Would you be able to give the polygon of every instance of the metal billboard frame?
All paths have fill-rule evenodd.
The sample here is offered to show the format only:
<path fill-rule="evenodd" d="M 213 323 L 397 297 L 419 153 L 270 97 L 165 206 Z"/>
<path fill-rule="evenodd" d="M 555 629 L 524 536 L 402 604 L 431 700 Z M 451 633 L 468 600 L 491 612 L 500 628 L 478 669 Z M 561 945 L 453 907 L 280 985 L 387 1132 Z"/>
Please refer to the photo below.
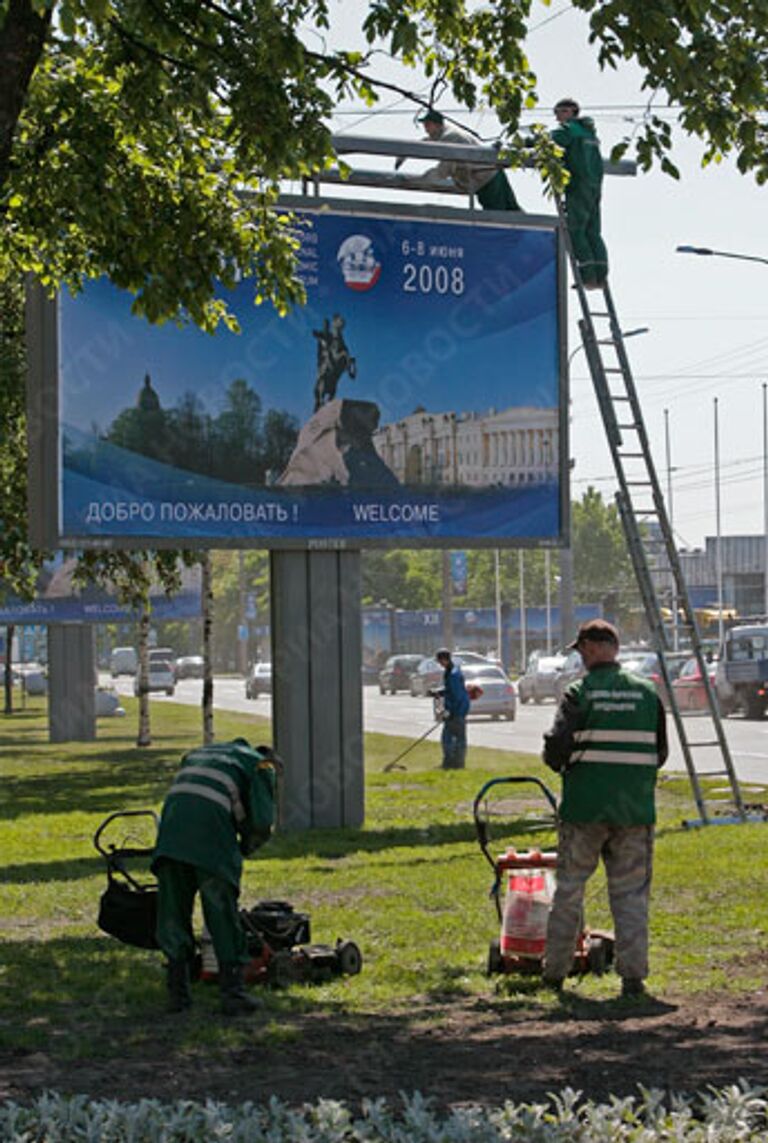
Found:
<path fill-rule="evenodd" d="M 558 549 L 566 543 L 570 532 L 569 398 L 566 335 L 567 304 L 566 251 L 561 227 L 556 216 L 480 210 L 437 205 L 327 198 L 316 195 L 284 195 L 277 201 L 277 210 L 384 219 L 444 222 L 467 227 L 504 226 L 514 230 L 547 230 L 556 234 L 556 299 L 559 385 L 558 434 L 559 534 L 542 537 L 416 536 L 371 537 L 203 536 L 146 535 L 104 536 L 61 534 L 61 455 L 59 413 L 58 305 L 34 282 L 28 284 L 26 318 L 28 357 L 27 411 L 29 447 L 29 526 L 31 543 L 40 548 L 72 550 L 205 549 L 261 549 L 268 550 L 349 551 L 408 547 L 451 550 L 461 546 L 494 549 Z"/>

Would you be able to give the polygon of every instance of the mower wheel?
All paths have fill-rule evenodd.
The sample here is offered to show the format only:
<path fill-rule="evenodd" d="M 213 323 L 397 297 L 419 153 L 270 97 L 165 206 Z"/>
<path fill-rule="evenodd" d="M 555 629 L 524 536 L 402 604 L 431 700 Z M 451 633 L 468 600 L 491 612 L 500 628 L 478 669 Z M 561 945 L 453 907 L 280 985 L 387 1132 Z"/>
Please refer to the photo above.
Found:
<path fill-rule="evenodd" d="M 267 983 L 272 987 L 278 989 L 285 988 L 299 981 L 301 977 L 300 973 L 289 950 L 278 950 L 270 958 L 267 965 Z"/>
<path fill-rule="evenodd" d="M 350 940 L 338 940 L 336 946 L 336 952 L 338 964 L 338 970 L 341 975 L 356 975 L 360 973 L 362 965 L 362 956 L 359 948 L 356 943 Z"/>
<path fill-rule="evenodd" d="M 594 975 L 601 976 L 606 972 L 612 962 L 612 946 L 609 939 L 601 936 L 590 936 L 588 940 L 587 961 L 588 971 Z"/>
<path fill-rule="evenodd" d="M 502 973 L 504 968 L 504 962 L 500 950 L 500 942 L 497 938 L 490 942 L 487 965 L 487 972 L 488 976 Z"/>

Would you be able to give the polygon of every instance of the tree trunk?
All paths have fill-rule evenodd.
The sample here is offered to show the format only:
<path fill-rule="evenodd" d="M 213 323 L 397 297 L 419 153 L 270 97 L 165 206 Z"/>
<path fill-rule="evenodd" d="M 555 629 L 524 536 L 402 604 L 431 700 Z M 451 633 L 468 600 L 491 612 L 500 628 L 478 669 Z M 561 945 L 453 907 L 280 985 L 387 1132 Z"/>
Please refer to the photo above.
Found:
<path fill-rule="evenodd" d="M 202 709 L 203 717 L 203 741 L 206 745 L 214 742 L 213 706 L 213 678 L 211 661 L 213 614 L 213 602 L 214 602 L 210 553 L 206 551 L 202 554 L 201 561 L 202 577 L 203 649 L 204 669 Z"/>
<path fill-rule="evenodd" d="M 148 654 L 149 646 L 150 614 L 149 604 L 145 601 L 142 606 L 139 624 L 139 639 L 138 654 L 139 658 L 138 677 L 138 688 L 139 710 L 137 747 L 146 747 L 151 745 L 150 711 L 149 704 Z"/>
<path fill-rule="evenodd" d="M 41 12 L 36 11 L 31 0 L 9 0 L 5 17 L 0 23 L 0 188 L 4 187 L 8 177 L 10 156 L 19 118 L 25 102 L 31 80 L 41 58 L 51 21 L 54 2 Z"/>
<path fill-rule="evenodd" d="M 15 625 L 8 625 L 6 628 L 6 643 L 4 667 L 4 713 L 7 715 L 13 714 L 13 694 L 12 671 L 12 648 L 15 629 Z"/>

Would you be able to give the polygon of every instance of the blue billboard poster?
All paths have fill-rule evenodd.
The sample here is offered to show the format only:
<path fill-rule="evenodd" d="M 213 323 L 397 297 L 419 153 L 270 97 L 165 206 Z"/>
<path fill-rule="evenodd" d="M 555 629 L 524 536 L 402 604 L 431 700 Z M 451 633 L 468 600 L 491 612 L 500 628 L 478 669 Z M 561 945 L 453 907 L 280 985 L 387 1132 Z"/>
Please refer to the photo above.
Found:
<path fill-rule="evenodd" d="M 21 600 L 10 593 L 0 594 L 0 624 L 99 623 L 134 621 L 139 618 L 138 612 L 120 601 L 112 591 L 93 584 L 80 585 L 73 579 L 77 561 L 75 557 L 57 553 L 55 557 L 44 562 L 37 580 L 35 597 L 31 600 Z M 202 612 L 201 575 L 199 567 L 181 567 L 180 572 L 181 584 L 178 592 L 171 596 L 167 596 L 160 585 L 150 588 L 150 605 L 153 620 L 180 620 L 200 617 Z"/>
<path fill-rule="evenodd" d="M 555 543 L 562 533 L 563 472 L 560 281 L 557 229 L 550 221 L 508 223 L 452 211 L 451 218 L 327 209 L 295 212 L 306 303 L 281 318 L 269 305 L 254 306 L 254 282 L 244 281 L 225 296 L 241 332 L 222 327 L 213 335 L 175 325 L 151 326 L 130 313 L 130 297 L 106 281 L 92 282 L 79 297 L 62 296 L 59 303 L 60 531 L 64 545 L 109 538 L 126 542 L 303 546 L 387 544 L 416 545 Z"/>

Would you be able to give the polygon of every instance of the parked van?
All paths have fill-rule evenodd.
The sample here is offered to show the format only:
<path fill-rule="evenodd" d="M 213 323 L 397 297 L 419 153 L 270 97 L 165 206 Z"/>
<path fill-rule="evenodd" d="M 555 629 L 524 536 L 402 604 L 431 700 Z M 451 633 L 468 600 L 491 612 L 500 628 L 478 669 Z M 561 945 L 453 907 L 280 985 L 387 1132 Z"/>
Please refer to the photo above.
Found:
<path fill-rule="evenodd" d="M 117 647 L 112 650 L 110 660 L 110 668 L 111 676 L 115 678 L 123 674 L 135 676 L 138 669 L 138 656 L 136 650 L 132 647 Z"/>

